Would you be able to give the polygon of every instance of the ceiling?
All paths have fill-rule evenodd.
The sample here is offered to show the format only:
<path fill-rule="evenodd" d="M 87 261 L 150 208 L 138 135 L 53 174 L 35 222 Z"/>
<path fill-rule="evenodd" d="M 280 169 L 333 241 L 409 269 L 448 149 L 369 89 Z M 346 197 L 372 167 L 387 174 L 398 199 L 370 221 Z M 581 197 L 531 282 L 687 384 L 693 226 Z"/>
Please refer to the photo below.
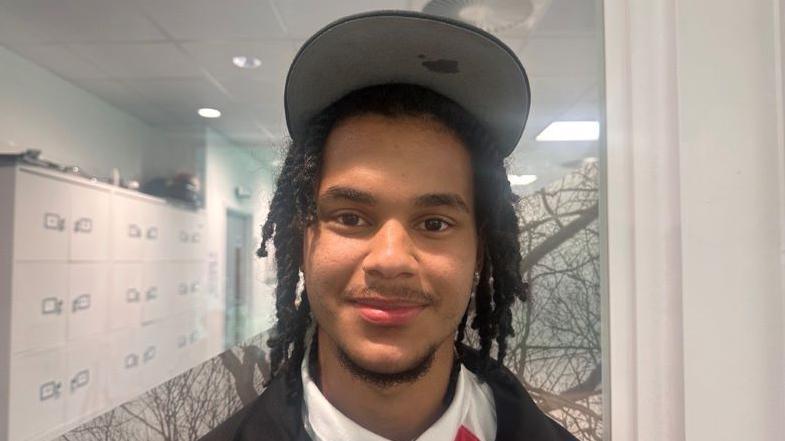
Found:
<path fill-rule="evenodd" d="M 424 0 L 87 0 L 0 0 L 0 44 L 155 127 L 199 130 L 208 125 L 240 145 L 250 148 L 278 146 L 286 135 L 282 104 L 285 73 L 297 50 L 307 37 L 332 20 L 349 14 L 376 9 L 400 9 L 421 10 L 437 3 Z M 600 84 L 602 60 L 599 0 L 440 0 L 436 6 L 456 13 L 478 4 L 486 25 L 517 53 L 529 73 L 533 97 L 532 110 L 524 137 L 511 162 L 511 173 L 540 175 L 537 187 L 558 178 L 585 159 L 597 155 L 597 142 L 538 143 L 533 138 L 554 120 L 599 120 L 601 115 Z M 236 68 L 230 60 L 238 55 L 259 57 L 262 66 L 253 70 Z M 216 107 L 224 114 L 219 119 L 205 120 L 195 113 L 200 107 Z"/>

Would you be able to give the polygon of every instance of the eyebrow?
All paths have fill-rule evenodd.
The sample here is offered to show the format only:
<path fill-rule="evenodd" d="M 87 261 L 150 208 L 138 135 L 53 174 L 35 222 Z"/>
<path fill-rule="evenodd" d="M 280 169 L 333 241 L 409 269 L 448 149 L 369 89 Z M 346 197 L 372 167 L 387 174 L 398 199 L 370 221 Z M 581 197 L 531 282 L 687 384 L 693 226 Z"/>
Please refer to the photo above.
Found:
<path fill-rule="evenodd" d="M 330 186 L 319 199 L 330 199 L 345 200 L 371 206 L 375 205 L 377 201 L 370 193 L 358 190 L 350 187 L 338 186 Z"/>
<path fill-rule="evenodd" d="M 414 199 L 414 205 L 418 207 L 424 207 L 422 208 L 444 206 L 458 209 L 467 213 L 470 213 L 469 207 L 460 195 L 453 193 L 432 193 L 419 196 Z"/>
<path fill-rule="evenodd" d="M 462 197 L 455 193 L 429 193 L 418 196 L 413 200 L 414 206 L 419 208 L 442 207 L 449 207 L 470 213 L 469 207 Z M 319 199 L 321 200 L 330 199 L 341 200 L 345 200 L 365 205 L 372 206 L 377 205 L 377 199 L 370 193 L 353 188 L 344 186 L 330 186 Z"/>

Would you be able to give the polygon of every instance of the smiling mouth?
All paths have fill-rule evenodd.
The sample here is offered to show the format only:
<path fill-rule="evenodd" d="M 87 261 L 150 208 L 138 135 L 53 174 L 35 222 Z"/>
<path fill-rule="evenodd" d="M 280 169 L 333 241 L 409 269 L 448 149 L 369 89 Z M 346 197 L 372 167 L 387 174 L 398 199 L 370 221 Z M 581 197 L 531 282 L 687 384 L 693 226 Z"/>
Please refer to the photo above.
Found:
<path fill-rule="evenodd" d="M 402 302 L 374 299 L 360 299 L 351 302 L 351 305 L 357 309 L 360 315 L 365 321 L 375 325 L 384 326 L 403 326 L 410 323 L 425 307 L 425 305 L 408 302 Z"/>

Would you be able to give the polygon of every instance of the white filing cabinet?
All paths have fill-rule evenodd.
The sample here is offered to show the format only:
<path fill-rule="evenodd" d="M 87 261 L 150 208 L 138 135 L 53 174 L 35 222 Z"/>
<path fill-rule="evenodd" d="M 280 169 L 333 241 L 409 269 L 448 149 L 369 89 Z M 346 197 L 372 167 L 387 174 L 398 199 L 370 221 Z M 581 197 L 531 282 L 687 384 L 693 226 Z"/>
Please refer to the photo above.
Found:
<path fill-rule="evenodd" d="M 161 199 L 64 174 L 23 165 L 0 165 L 0 441 L 36 441 L 53 438 L 205 360 L 205 352 L 199 349 L 203 341 L 205 256 L 204 238 L 205 214 L 175 207 Z"/>

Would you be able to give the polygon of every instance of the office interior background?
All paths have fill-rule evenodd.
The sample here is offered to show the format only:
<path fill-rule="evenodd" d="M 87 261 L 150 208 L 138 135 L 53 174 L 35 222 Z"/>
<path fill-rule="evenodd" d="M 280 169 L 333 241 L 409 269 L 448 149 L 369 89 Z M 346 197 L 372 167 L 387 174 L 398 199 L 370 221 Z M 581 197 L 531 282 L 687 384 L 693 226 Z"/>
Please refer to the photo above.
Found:
<path fill-rule="evenodd" d="M 288 136 L 282 106 L 286 71 L 299 46 L 320 27 L 342 16 L 375 9 L 418 10 L 466 21 L 493 33 L 518 54 L 530 77 L 533 102 L 525 133 L 508 164 L 509 180 L 518 195 L 524 277 L 532 286 L 532 298 L 514 315 L 515 332 L 507 362 L 542 409 L 582 440 L 776 440 L 785 432 L 785 307 L 782 276 L 785 229 L 785 112 L 783 108 L 783 8 L 780 1 L 635 0 L 228 0 L 4 0 L 0 2 L 0 441 L 197 440 L 257 396 L 268 373 L 265 341 L 274 318 L 274 264 L 254 254 Z"/>

